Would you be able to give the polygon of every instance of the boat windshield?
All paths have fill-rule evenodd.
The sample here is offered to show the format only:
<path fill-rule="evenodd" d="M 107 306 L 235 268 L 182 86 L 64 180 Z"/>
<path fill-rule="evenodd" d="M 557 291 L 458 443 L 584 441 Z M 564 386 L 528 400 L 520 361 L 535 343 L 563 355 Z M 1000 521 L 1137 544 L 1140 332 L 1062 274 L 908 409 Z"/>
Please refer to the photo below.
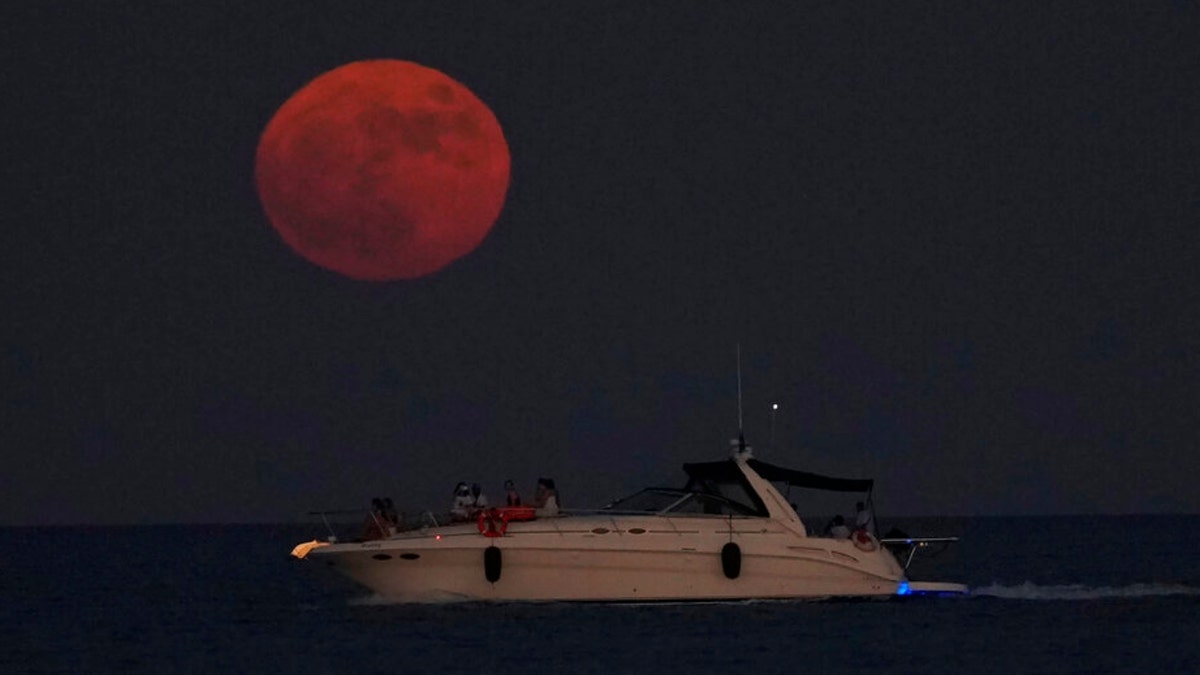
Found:
<path fill-rule="evenodd" d="M 666 515 L 683 514 L 728 515 L 756 515 L 753 510 L 719 495 L 666 488 L 649 488 L 628 497 L 616 501 L 606 506 L 602 510 L 629 513 L 649 513 Z"/>

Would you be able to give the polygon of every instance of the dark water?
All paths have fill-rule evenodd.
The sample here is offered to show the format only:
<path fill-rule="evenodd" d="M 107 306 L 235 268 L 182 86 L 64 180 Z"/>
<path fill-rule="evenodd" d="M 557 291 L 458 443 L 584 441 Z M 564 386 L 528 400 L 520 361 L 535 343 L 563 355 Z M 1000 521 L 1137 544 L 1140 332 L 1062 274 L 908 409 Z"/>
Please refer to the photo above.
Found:
<path fill-rule="evenodd" d="M 962 535 L 959 547 L 921 565 L 926 578 L 965 581 L 976 591 L 971 598 L 844 602 L 753 602 L 726 604 L 608 605 L 543 604 L 404 606 L 382 604 L 363 592 L 287 555 L 292 545 L 319 533 L 316 528 L 289 526 L 176 526 L 121 528 L 2 529 L 0 537 L 0 672 L 312 672 L 316 673 L 495 672 L 797 672 L 1200 673 L 1200 516 L 978 519 L 899 523 L 912 533 Z"/>

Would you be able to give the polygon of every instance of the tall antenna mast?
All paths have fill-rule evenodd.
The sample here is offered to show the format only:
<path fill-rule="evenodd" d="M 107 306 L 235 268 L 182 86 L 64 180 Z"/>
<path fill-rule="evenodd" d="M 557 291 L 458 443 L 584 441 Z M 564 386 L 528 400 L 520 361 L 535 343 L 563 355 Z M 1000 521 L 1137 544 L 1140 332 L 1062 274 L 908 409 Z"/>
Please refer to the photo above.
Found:
<path fill-rule="evenodd" d="M 744 454 L 747 450 L 743 429 L 743 416 L 742 393 L 741 379 L 740 356 L 740 342 L 738 342 L 736 348 L 737 372 L 738 402 L 738 429 L 739 433 L 738 440 L 738 454 Z"/>
<path fill-rule="evenodd" d="M 737 380 L 738 406 L 738 424 L 739 436 L 741 436 L 743 429 L 743 418 L 742 395 L 740 359 L 740 341 L 736 346 Z"/>

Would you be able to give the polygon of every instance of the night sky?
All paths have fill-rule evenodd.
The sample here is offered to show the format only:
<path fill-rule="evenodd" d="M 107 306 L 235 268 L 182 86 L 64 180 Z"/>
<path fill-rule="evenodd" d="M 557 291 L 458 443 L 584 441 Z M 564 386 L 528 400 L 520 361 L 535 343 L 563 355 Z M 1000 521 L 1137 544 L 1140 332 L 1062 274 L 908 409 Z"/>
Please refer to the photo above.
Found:
<path fill-rule="evenodd" d="M 447 508 L 457 480 L 480 481 L 495 499 L 506 477 L 530 492 L 538 475 L 554 476 L 567 507 L 595 506 L 649 484 L 682 484 L 681 462 L 722 459 L 738 426 L 736 345 L 741 344 L 745 434 L 761 460 L 833 475 L 877 477 L 876 504 L 883 514 L 1200 513 L 1200 315 L 1200 7 L 1197 3 L 471 2 L 298 3 L 29 2 L 4 12 L 3 51 L 3 435 L 0 444 L 0 525 L 301 520 L 308 509 L 366 506 L 372 496 L 391 496 L 402 509 Z M 501 217 L 477 251 L 416 282 L 362 283 L 312 265 L 285 245 L 265 217 L 253 183 L 256 143 L 275 110 L 307 81 L 346 62 L 375 57 L 414 60 L 460 80 L 495 111 L 512 152 L 512 181 Z"/>

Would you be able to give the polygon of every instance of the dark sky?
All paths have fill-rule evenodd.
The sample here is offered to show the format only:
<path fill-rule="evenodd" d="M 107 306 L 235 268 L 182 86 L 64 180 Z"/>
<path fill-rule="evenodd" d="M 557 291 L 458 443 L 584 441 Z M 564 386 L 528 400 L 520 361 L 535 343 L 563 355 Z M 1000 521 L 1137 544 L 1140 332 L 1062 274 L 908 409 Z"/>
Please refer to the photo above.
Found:
<path fill-rule="evenodd" d="M 737 429 L 736 345 L 741 344 L 746 434 L 763 460 L 833 475 L 875 475 L 879 510 L 894 514 L 1199 512 L 1200 309 L 1200 8 L 1197 3 L 479 2 L 298 3 L 26 2 L 3 20 L 3 437 L 0 449 L 0 524 L 295 520 L 312 507 L 354 507 L 388 494 L 403 508 L 446 507 L 457 480 L 479 480 L 496 497 L 504 477 L 530 489 L 539 474 L 556 477 L 567 506 L 593 506 L 647 484 L 677 484 L 680 462 L 723 458 Z M 273 111 L 314 76 L 367 57 L 415 60 L 465 83 L 496 112 L 512 152 L 512 183 L 501 218 L 480 248 L 436 275 L 412 282 L 364 283 L 315 267 L 289 250 L 266 220 L 254 189 L 254 149 Z"/>

